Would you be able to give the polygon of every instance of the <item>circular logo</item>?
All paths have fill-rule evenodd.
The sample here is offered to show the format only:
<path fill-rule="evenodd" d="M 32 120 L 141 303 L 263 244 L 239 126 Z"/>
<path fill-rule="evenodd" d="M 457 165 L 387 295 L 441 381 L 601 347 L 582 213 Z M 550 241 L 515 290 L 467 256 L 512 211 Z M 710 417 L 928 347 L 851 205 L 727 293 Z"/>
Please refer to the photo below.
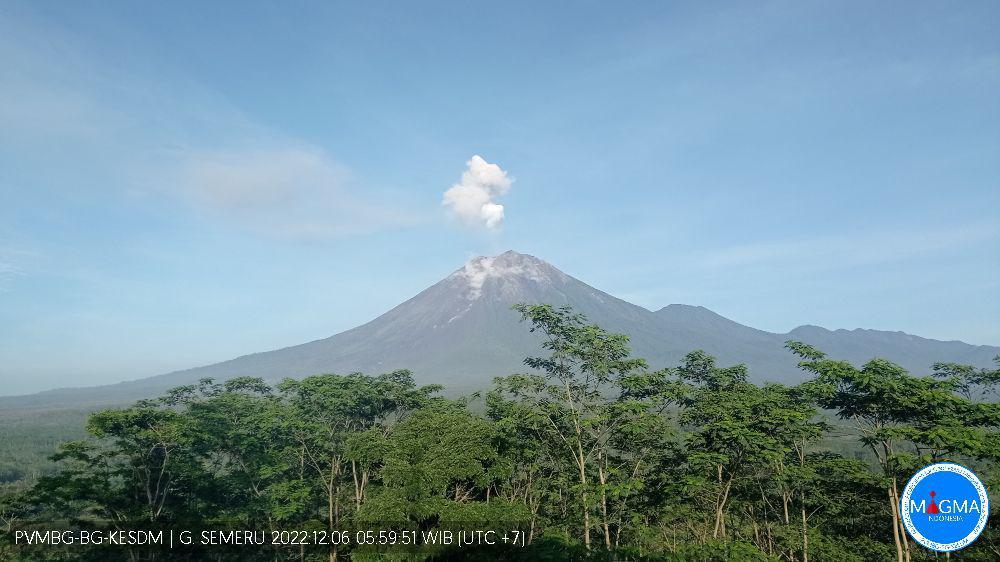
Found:
<path fill-rule="evenodd" d="M 904 525 L 911 537 L 919 544 L 934 551 L 949 552 L 964 548 L 976 540 L 985 527 L 989 512 L 989 501 L 986 488 L 974 473 L 965 467 L 951 463 L 938 463 L 923 468 L 910 479 L 902 494 L 899 508 Z"/>

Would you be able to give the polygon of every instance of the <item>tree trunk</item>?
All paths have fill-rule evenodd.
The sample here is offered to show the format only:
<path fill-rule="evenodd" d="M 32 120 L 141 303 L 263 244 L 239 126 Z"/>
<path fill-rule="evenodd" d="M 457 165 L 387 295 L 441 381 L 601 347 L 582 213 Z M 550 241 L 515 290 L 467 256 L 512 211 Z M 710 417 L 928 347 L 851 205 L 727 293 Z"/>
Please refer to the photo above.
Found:
<path fill-rule="evenodd" d="M 601 486 L 601 503 L 602 525 L 604 535 L 605 545 L 609 551 L 612 547 L 610 529 L 608 518 L 607 497 L 605 487 L 607 482 L 604 467 L 605 458 L 599 452 L 598 465 L 598 473 Z"/>
<path fill-rule="evenodd" d="M 340 506 L 340 494 L 339 492 L 340 488 L 339 484 L 334 488 L 335 508 L 334 512 L 335 518 L 335 527 L 339 527 L 341 509 Z"/>
<path fill-rule="evenodd" d="M 583 512 L 583 534 L 585 547 L 589 552 L 590 548 L 590 523 L 588 503 L 588 496 L 586 488 L 587 483 L 586 476 L 585 460 L 581 447 L 578 452 L 578 460 L 579 476 L 581 487 L 581 505 Z"/>
<path fill-rule="evenodd" d="M 887 491 L 890 507 L 890 511 L 892 515 L 893 537 L 897 555 L 897 562 L 904 562 L 903 549 L 900 536 L 900 532 L 899 515 L 896 509 L 896 504 L 893 492 L 893 488 L 889 487 Z"/>
<path fill-rule="evenodd" d="M 356 461 L 352 460 L 351 462 L 354 485 L 355 507 L 359 511 L 363 502 L 366 488 L 369 478 L 369 469 L 364 469 L 359 472 Z"/>
<path fill-rule="evenodd" d="M 720 491 L 716 501 L 715 514 L 715 523 L 713 533 L 713 538 L 724 538 L 726 533 L 724 517 L 726 504 L 728 500 L 728 496 L 732 485 L 733 479 L 731 476 Z M 722 464 L 717 465 L 717 475 L 719 483 L 722 484 L 723 480 Z"/>
<path fill-rule="evenodd" d="M 328 504 L 328 526 L 331 532 L 335 529 L 334 519 L 334 495 L 332 490 L 332 486 L 327 488 Z"/>
<path fill-rule="evenodd" d="M 531 518 L 528 539 L 529 544 L 533 541 L 535 534 L 537 515 L 541 504 L 541 500 L 537 502 L 534 502 L 531 506 Z"/>
<path fill-rule="evenodd" d="M 783 512 L 784 521 L 785 525 L 790 525 L 789 506 L 792 492 L 786 488 L 782 483 L 780 492 L 781 492 Z M 785 470 L 784 463 L 780 461 L 778 463 L 778 474 L 784 474 Z"/>
<path fill-rule="evenodd" d="M 893 537 L 897 555 L 897 562 L 909 562 L 909 555 L 905 529 L 904 530 L 899 512 L 899 500 L 895 475 L 891 475 L 889 465 L 893 450 L 891 440 L 884 440 L 880 442 L 881 452 L 876 444 L 872 444 L 871 448 L 877 457 L 886 477 L 891 478 L 891 484 L 887 488 L 887 492 L 893 527 Z"/>
<path fill-rule="evenodd" d="M 809 558 L 808 557 L 808 528 L 804 494 L 803 493 L 801 513 L 802 523 L 802 562 L 808 562 Z"/>
<path fill-rule="evenodd" d="M 803 562 L 808 562 L 808 517 L 806 511 L 806 503 L 805 486 L 800 487 L 800 501 L 802 524 L 802 552 Z M 804 469 L 806 461 L 806 441 L 804 437 L 797 451 L 800 468 Z"/>
<path fill-rule="evenodd" d="M 568 382 L 565 383 L 567 405 L 573 413 L 573 419 L 575 434 L 575 440 L 576 450 L 574 453 L 579 471 L 579 476 L 581 487 L 581 501 L 583 512 L 584 542 L 586 550 L 590 551 L 590 521 L 588 503 L 586 468 L 586 457 L 583 450 L 583 433 L 570 388 Z"/>
<path fill-rule="evenodd" d="M 899 515 L 900 505 L 900 500 L 897 481 L 895 475 L 892 479 L 893 511 L 898 526 L 903 548 L 903 558 L 904 562 L 910 562 L 910 551 L 908 538 L 906 530 L 901 518 Z"/>

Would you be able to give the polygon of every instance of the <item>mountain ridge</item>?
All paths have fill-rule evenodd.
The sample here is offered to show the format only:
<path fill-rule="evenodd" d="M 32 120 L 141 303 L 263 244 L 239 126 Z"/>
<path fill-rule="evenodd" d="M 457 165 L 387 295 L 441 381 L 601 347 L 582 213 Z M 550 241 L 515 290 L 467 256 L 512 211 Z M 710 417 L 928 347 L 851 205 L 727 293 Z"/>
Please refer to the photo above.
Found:
<path fill-rule="evenodd" d="M 535 256 L 508 251 L 498 255 L 475 257 L 446 277 L 365 324 L 330 336 L 283 348 L 244 355 L 221 362 L 110 385 L 51 390 L 18 397 L 0 397 L 0 409 L 11 408 L 16 403 L 41 407 L 62 403 L 85 403 L 143 398 L 205 377 L 260 376 L 270 380 L 331 372 L 380 372 L 409 367 L 420 383 L 440 383 L 454 391 L 464 392 L 484 388 L 494 376 L 524 371 L 523 357 L 538 353 L 538 337 L 521 324 L 511 305 L 517 302 L 544 302 L 556 306 L 569 305 L 605 329 L 630 334 L 634 355 L 646 358 L 653 368 L 676 365 L 685 354 L 697 348 L 717 356 L 721 363 L 746 363 L 754 379 L 789 383 L 804 379 L 794 356 L 782 347 L 787 339 L 801 339 L 836 357 L 857 363 L 882 355 L 918 373 L 928 371 L 934 361 L 955 361 L 987 367 L 1000 348 L 924 338 L 910 334 L 866 329 L 833 330 L 806 324 L 781 335 L 743 325 L 701 306 L 674 303 L 653 311 L 608 294 L 571 276 Z"/>

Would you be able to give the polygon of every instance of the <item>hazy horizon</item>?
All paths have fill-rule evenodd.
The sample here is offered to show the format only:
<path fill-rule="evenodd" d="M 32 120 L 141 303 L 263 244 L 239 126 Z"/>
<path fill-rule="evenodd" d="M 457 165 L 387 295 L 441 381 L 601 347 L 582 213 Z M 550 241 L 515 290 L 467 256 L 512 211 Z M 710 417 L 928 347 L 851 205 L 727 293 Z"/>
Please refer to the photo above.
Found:
<path fill-rule="evenodd" d="M 652 311 L 673 303 L 697 305 L 752 327 L 782 334 L 799 325 L 902 331 L 927 338 L 1000 346 L 1000 185 L 1000 40 L 995 33 L 1000 7 L 994 3 L 845 5 L 793 2 L 708 6 L 578 4 L 572 8 L 483 4 L 460 11 L 438 6 L 270 6 L 264 3 L 139 5 L 111 2 L 60 4 L 5 2 L 0 11 L 0 312 L 0 396 L 137 379 L 327 337 L 368 321 L 446 276 L 471 257 L 511 249 L 536 256 L 590 285 Z"/>

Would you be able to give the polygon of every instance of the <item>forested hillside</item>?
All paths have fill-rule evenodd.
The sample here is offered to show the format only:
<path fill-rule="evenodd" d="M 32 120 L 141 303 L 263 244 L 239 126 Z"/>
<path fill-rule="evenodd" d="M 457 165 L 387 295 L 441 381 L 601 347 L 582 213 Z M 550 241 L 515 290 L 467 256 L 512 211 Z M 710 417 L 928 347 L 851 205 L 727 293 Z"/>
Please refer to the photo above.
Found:
<path fill-rule="evenodd" d="M 418 386 L 406 370 L 379 375 L 318 375 L 271 385 L 258 378 L 206 379 L 128 407 L 95 412 L 86 423 L 87 437 L 60 445 L 57 472 L 39 477 L 32 488 L 0 497 L 0 558 L 7 560 L 229 559 L 288 560 L 457 559 L 496 560 L 761 560 L 813 561 L 930 560 L 936 556 L 910 541 L 895 515 L 901 488 L 918 467 L 948 458 L 971 467 L 994 490 L 1000 466 L 1000 410 L 992 397 L 1000 371 L 953 364 L 934 364 L 934 376 L 918 377 L 878 357 L 858 368 L 801 342 L 787 342 L 809 380 L 796 386 L 753 382 L 743 365 L 721 365 L 704 351 L 692 351 L 676 366 L 656 371 L 630 353 L 628 337 L 603 330 L 567 308 L 518 304 L 517 310 L 539 338 L 541 350 L 524 361 L 532 373 L 497 377 L 491 390 L 459 400 L 442 398 L 440 386 Z M 337 541 L 234 548 L 196 546 L 171 549 L 113 545 L 59 547 L 13 545 L 15 529 L 196 529 L 298 530 Z M 426 532 L 451 528 L 506 529 L 523 533 L 523 544 L 482 547 L 378 545 L 385 533 Z M 1000 559 L 1000 539 L 994 519 L 977 542 L 952 557 L 967 560 Z M 821 411 L 838 418 L 836 436 Z M 863 457 L 835 452 L 851 448 L 870 452 Z"/>
<path fill-rule="evenodd" d="M 72 440 L 81 439 L 86 436 L 85 424 L 88 413 L 82 410 L 67 409 L 50 411 L 29 411 L 15 410 L 0 412 L 0 490 L 19 490 L 25 486 L 35 482 L 42 475 L 51 473 L 56 469 L 49 458 L 61 443 Z"/>

